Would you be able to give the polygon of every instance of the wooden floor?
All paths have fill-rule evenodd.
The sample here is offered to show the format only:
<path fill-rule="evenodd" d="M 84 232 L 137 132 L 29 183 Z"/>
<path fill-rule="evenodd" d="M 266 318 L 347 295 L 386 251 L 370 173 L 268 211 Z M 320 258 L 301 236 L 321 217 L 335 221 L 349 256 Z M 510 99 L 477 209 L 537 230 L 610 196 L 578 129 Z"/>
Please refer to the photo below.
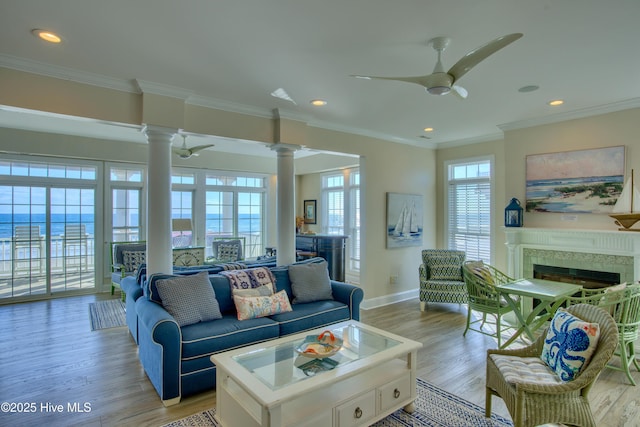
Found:
<path fill-rule="evenodd" d="M 15 409 L 34 411 L 29 413 L 6 413 L 4 403 L 0 415 L 0 426 L 81 426 L 159 426 L 215 405 L 215 390 L 184 399 L 180 404 L 167 408 L 163 406 L 138 361 L 137 348 L 125 327 L 91 332 L 89 323 L 88 302 L 111 297 L 106 295 L 93 295 L 11 305 L 0 306 L 0 402 L 10 402 Z M 485 350 L 496 346 L 492 339 L 471 331 L 463 339 L 466 311 L 464 306 L 443 304 L 429 305 L 427 312 L 420 312 L 417 299 L 362 312 L 361 321 L 421 342 L 425 345 L 419 352 L 418 376 L 446 390 L 484 407 Z M 599 427 L 640 426 L 640 387 L 628 386 L 623 373 L 606 369 L 595 385 L 590 397 Z M 494 397 L 494 412 L 508 416 L 502 401 Z M 634 377 L 640 385 L 640 373 L 634 372 Z"/>

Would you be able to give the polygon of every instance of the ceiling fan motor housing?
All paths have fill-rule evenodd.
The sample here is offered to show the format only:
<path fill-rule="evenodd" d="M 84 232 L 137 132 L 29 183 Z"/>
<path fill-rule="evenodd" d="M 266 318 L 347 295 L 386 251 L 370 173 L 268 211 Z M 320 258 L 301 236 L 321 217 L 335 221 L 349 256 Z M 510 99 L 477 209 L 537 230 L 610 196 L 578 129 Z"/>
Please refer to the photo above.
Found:
<path fill-rule="evenodd" d="M 435 95 L 444 95 L 450 92 L 453 81 L 452 76 L 447 73 L 443 72 L 438 72 L 432 74 L 428 76 L 425 86 L 428 93 Z"/>

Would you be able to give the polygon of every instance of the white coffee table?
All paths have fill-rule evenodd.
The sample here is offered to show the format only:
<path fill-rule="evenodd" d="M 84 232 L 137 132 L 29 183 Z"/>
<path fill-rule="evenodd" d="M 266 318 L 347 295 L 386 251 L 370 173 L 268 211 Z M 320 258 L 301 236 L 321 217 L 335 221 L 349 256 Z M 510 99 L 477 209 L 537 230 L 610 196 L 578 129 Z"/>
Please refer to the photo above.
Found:
<path fill-rule="evenodd" d="M 422 344 L 355 321 L 348 321 L 327 327 L 281 338 L 213 355 L 210 360 L 217 365 L 216 418 L 225 427 L 335 426 L 339 427 L 368 425 L 385 417 L 401 407 L 412 413 L 416 392 L 416 354 Z M 345 343 L 336 355 L 321 361 L 301 356 L 294 350 L 307 336 L 319 334 L 325 330 L 330 330 Z"/>

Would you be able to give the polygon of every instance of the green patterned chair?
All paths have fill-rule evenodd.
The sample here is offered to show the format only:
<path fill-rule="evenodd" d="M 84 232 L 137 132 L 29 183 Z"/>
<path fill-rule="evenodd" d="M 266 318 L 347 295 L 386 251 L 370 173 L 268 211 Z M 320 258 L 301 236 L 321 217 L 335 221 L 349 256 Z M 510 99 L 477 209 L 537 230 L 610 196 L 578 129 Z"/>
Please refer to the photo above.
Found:
<path fill-rule="evenodd" d="M 466 256 L 465 251 L 432 249 L 424 249 L 422 253 L 423 262 L 419 267 L 420 289 L 419 293 L 420 301 L 420 309 L 424 312 L 427 303 L 448 303 L 467 304 L 467 292 L 464 280 L 462 274 L 462 266 Z"/>

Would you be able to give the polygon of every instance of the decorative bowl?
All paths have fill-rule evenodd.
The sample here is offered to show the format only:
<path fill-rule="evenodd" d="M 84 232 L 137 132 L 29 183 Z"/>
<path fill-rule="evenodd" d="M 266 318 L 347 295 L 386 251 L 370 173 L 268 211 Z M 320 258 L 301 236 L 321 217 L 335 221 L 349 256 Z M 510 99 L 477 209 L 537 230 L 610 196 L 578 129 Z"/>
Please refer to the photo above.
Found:
<path fill-rule="evenodd" d="M 334 355 L 341 349 L 343 342 L 342 340 L 334 336 L 332 332 L 327 330 L 318 335 L 308 335 L 301 344 L 297 346 L 295 350 L 301 355 L 305 357 L 319 359 L 326 358 Z"/>

